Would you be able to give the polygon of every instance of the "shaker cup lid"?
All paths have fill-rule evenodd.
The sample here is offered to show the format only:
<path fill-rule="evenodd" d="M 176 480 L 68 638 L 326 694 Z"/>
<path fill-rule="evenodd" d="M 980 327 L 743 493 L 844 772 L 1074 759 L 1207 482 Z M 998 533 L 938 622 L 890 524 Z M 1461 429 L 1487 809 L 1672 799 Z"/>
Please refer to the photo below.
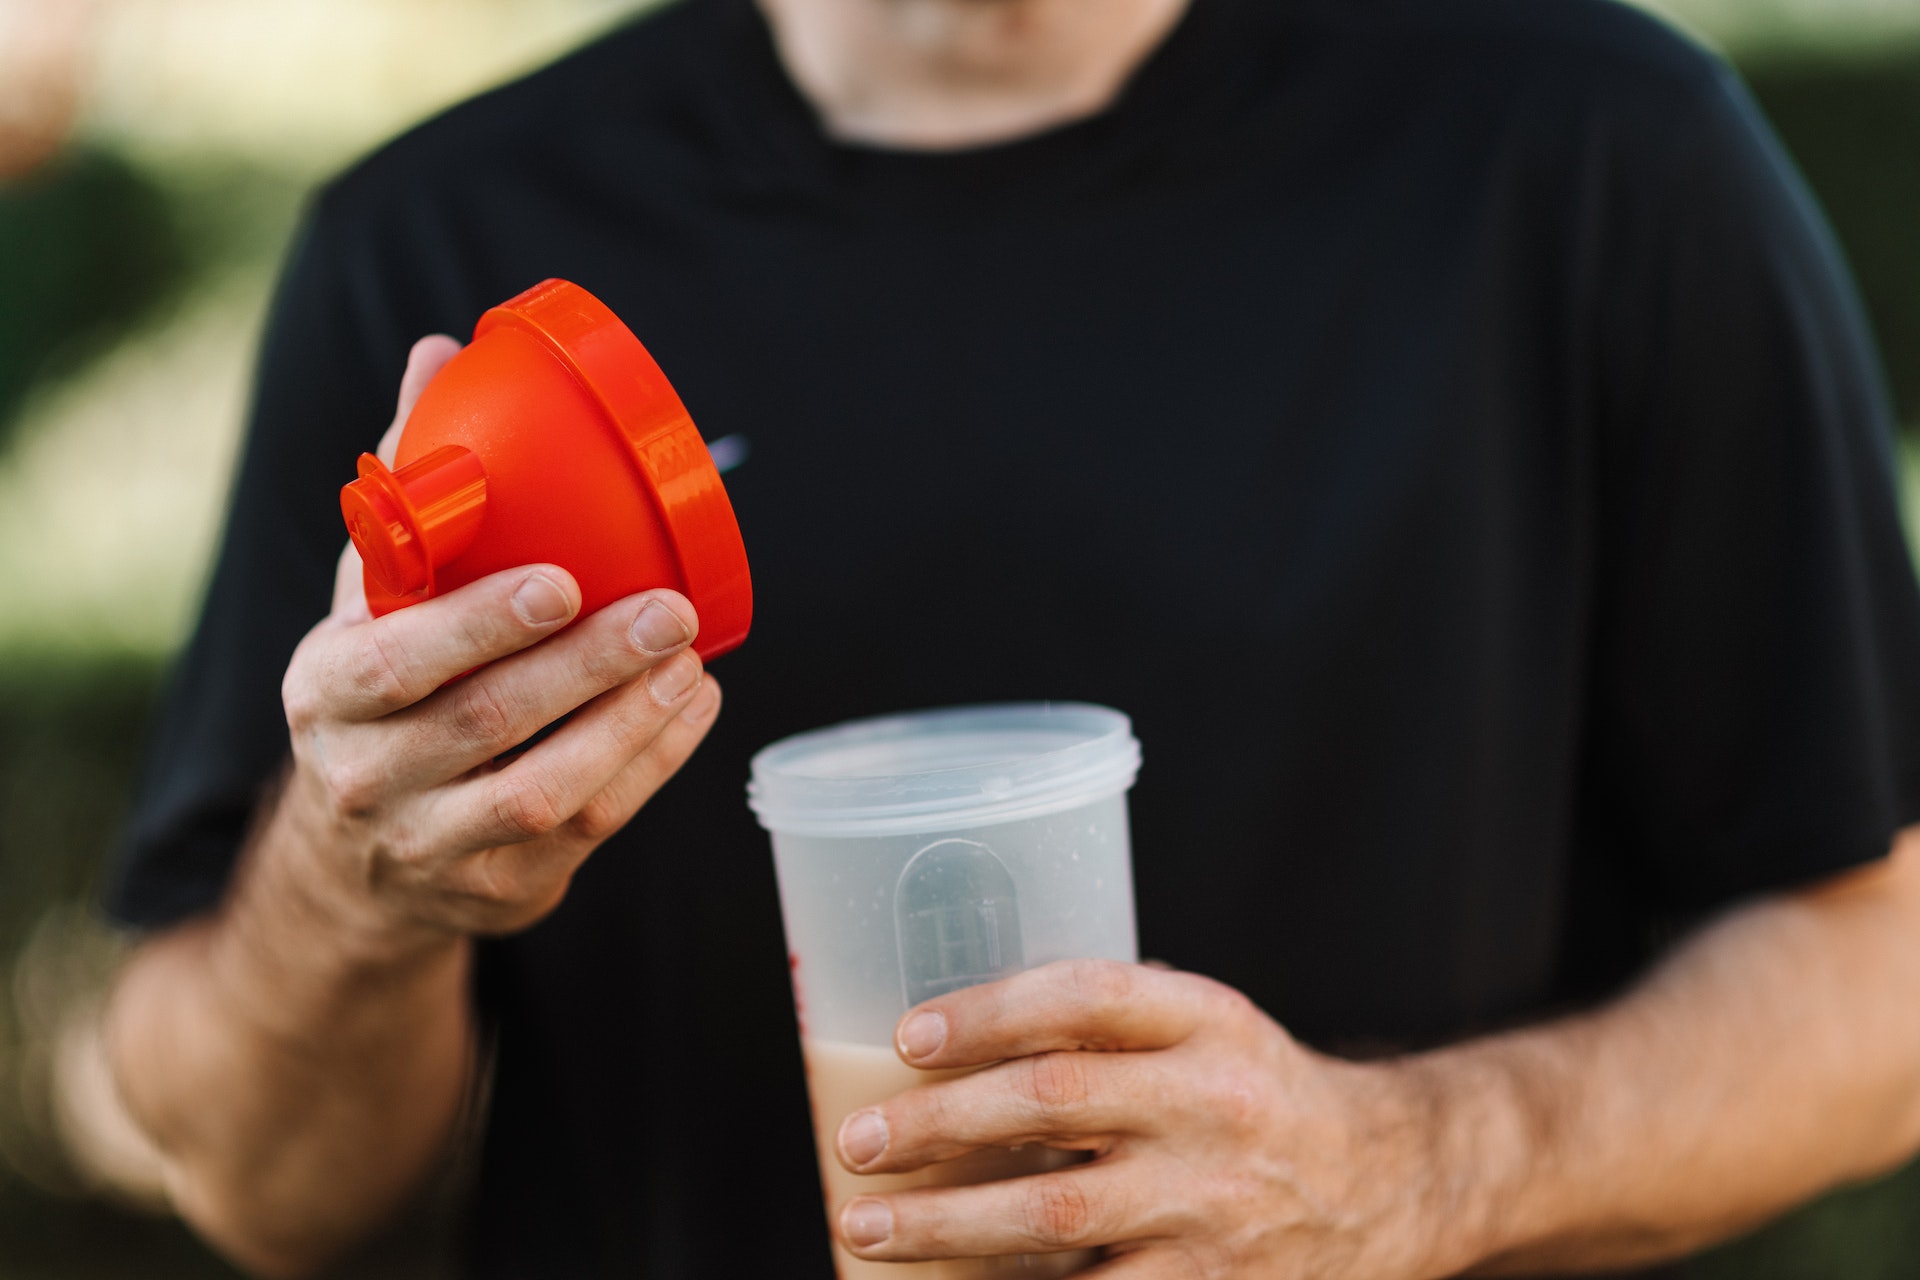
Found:
<path fill-rule="evenodd" d="M 341 491 L 341 511 L 366 568 L 369 607 L 377 616 L 513 565 L 551 560 L 571 571 L 582 586 L 582 615 L 625 595 L 651 587 L 673 587 L 690 597 L 701 616 L 695 650 L 707 660 L 740 644 L 752 623 L 752 585 L 739 527 L 714 462 L 679 396 L 641 342 L 606 305 L 578 285 L 552 278 L 485 312 L 471 342 L 434 377 L 402 430 L 393 469 L 371 454 L 359 459 L 360 478 Z"/>
<path fill-rule="evenodd" d="M 737 520 L 709 453 L 680 398 L 646 348 L 612 310 L 584 288 L 565 280 L 550 279 L 487 311 L 475 327 L 476 341 L 495 327 L 513 327 L 539 340 L 592 392 L 631 447 L 642 483 L 647 487 L 669 531 L 689 595 L 702 610 L 702 633 L 744 636 L 750 616 L 750 595 L 741 587 L 749 573 Z"/>
<path fill-rule="evenodd" d="M 752 760 L 748 801 L 762 826 L 784 834 L 830 837 L 879 836 L 955 830 L 1061 812 L 1131 787 L 1142 759 L 1127 716 L 1110 708 L 1078 703 L 1026 703 L 954 708 L 859 720 L 790 737 L 761 750 Z"/>

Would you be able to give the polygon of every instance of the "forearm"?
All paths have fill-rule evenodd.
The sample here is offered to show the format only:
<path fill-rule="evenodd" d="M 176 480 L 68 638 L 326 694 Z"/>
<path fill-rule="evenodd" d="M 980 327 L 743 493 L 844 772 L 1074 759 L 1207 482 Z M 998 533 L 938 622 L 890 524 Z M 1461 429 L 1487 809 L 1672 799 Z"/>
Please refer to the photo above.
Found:
<path fill-rule="evenodd" d="M 471 946 L 456 935 L 421 933 L 395 940 L 358 928 L 302 870 L 302 833 L 283 803 L 248 857 L 231 897 L 218 913 L 158 935 L 139 947 L 118 982 L 108 1016 L 109 1049 L 128 1109 L 164 1154 L 170 1193 L 179 1211 L 241 1264 L 268 1276 L 306 1274 L 361 1238 L 415 1195 L 440 1161 L 468 1094 L 473 1041 L 467 978 Z"/>
<path fill-rule="evenodd" d="M 363 1238 L 422 1188 L 442 1160 L 471 1091 L 475 1035 L 468 980 L 472 937 L 508 935 L 531 926 L 560 903 L 577 868 L 683 765 L 716 719 L 722 698 L 692 648 L 700 623 L 686 597 L 662 588 L 636 594 L 582 618 L 580 587 L 562 567 L 538 564 L 507 569 L 375 620 L 365 600 L 363 565 L 349 546 L 338 563 L 332 609 L 296 647 L 280 687 L 291 755 L 286 784 L 218 912 L 147 941 L 127 964 L 108 1009 L 107 1046 L 123 1101 L 162 1155 L 176 1207 L 219 1247 L 259 1273 L 292 1276 L 311 1271 Z M 441 336 L 415 343 L 381 459 L 391 465 L 401 422 L 459 345 Z"/>
<path fill-rule="evenodd" d="M 1920 842 L 1908 835 L 1890 862 L 1822 891 L 1772 899 L 1740 910 L 1698 934 L 1632 992 L 1592 1015 L 1472 1043 L 1405 1063 L 1431 1091 L 1454 1130 L 1442 1140 L 1455 1202 L 1474 1207 L 1458 1221 L 1482 1235 L 1473 1253 L 1487 1260 L 1475 1274 L 1497 1275 L 1605 1269 L 1674 1256 L 1735 1233 L 1830 1187 L 1888 1170 L 1920 1148 L 1920 1021 L 1912 1013 L 1920 982 Z"/>

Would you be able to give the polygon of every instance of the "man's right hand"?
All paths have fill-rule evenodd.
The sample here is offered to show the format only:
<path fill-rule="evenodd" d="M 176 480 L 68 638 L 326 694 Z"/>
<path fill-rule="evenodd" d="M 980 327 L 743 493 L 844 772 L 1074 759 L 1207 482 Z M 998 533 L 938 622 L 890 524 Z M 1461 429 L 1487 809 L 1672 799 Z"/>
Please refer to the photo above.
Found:
<path fill-rule="evenodd" d="M 535 566 L 502 572 L 376 620 L 338 608 L 299 645 L 282 684 L 295 768 L 281 802 L 311 861 L 304 879 L 356 927 L 398 940 L 421 931 L 494 934 L 523 929 L 557 905 L 574 871 L 598 844 L 619 829 L 686 760 L 711 726 L 720 696 L 689 647 L 698 625 L 691 605 L 674 591 L 650 591 L 614 604 L 558 634 L 577 614 L 580 592 L 570 575 L 555 566 Z M 572 718 L 531 749 L 515 751 L 529 737 L 571 711 Z M 342 578 L 357 577 L 357 558 L 343 557 Z"/>
<path fill-rule="evenodd" d="M 674 591 L 647 591 L 579 620 L 580 590 L 565 570 L 541 564 L 505 571 L 375 620 L 366 608 L 359 559 L 350 547 L 341 560 L 332 610 L 299 645 L 282 682 L 294 766 L 284 788 L 265 807 L 220 907 L 144 938 L 123 967 L 106 1015 L 105 1042 L 131 1120 L 158 1148 L 174 1206 L 226 1253 L 263 1276 L 307 1276 L 386 1220 L 432 1177 L 471 1097 L 475 1048 L 469 937 L 523 929 L 555 907 L 578 866 L 684 763 L 712 724 L 721 698 L 689 647 L 698 626 L 692 606 Z M 414 399 L 459 345 L 442 336 L 416 343 L 383 453 L 387 460 Z M 569 713 L 567 721 L 531 748 L 525 741 Z"/>
<path fill-rule="evenodd" d="M 572 626 L 581 598 L 569 573 L 550 564 L 507 570 L 375 620 L 366 610 L 359 557 L 349 545 L 340 562 L 332 611 L 298 646 L 282 684 L 295 767 L 279 815 L 299 832 L 304 886 L 365 939 L 401 942 L 426 934 L 501 934 L 527 927 L 553 908 L 587 854 L 622 826 L 689 757 L 713 722 L 721 698 L 689 646 L 699 627 L 692 604 L 673 590 L 649 591 L 615 603 Z M 416 344 L 402 390 L 396 427 L 435 371 L 459 349 L 450 339 L 434 338 Z M 520 744 L 569 712 L 572 718 L 529 750 Z M 389 462 L 397 431 L 381 444 Z"/>

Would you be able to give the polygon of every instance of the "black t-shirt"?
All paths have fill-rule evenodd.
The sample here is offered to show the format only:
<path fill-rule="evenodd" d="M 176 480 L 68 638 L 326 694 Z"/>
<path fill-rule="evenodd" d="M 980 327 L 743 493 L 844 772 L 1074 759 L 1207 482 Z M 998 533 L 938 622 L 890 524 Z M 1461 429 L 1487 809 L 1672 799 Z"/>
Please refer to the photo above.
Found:
<path fill-rule="evenodd" d="M 387 422 L 408 345 L 552 275 L 602 296 L 652 349 L 709 439 L 737 433 L 752 452 L 727 479 L 755 572 L 755 633 L 716 668 L 728 705 L 694 762 L 587 865 L 551 919 L 481 949 L 477 995 L 498 1031 L 497 1077 L 470 1242 L 479 1277 L 829 1275 L 828 1258 L 767 843 L 742 802 L 749 753 L 780 735 L 867 713 L 999 699 L 1089 699 L 1132 714 L 1147 761 L 1131 803 L 1144 951 L 1235 985 L 1309 1042 L 1343 1052 L 1423 1044 L 1547 1013 L 1608 992 L 1699 912 L 1877 858 L 1920 809 L 1920 610 L 1891 492 L 1889 412 L 1861 314 L 1821 219 L 1730 72 L 1650 19 L 1602 0 L 1201 0 L 1102 115 L 1011 143 L 952 153 L 899 152 L 827 141 L 745 0 L 691 0 L 416 129 L 324 192 L 290 263 L 266 339 L 252 425 L 217 574 L 161 724 L 111 909 L 139 926 L 172 922 L 218 899 L 257 792 L 287 754 L 277 683 L 296 641 L 324 613 L 342 533 L 335 494 Z"/>

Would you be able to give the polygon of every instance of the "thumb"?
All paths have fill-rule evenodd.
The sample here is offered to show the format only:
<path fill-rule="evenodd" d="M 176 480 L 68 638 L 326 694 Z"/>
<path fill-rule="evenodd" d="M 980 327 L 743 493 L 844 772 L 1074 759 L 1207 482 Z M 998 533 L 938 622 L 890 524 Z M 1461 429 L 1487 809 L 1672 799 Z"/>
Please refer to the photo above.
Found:
<path fill-rule="evenodd" d="M 412 346 L 399 391 L 395 417 L 376 448 L 376 454 L 388 467 L 393 465 L 401 432 L 417 401 L 433 378 L 463 347 L 456 339 L 444 334 L 422 337 Z M 337 565 L 331 615 L 337 621 L 349 624 L 370 620 L 371 614 L 365 597 L 361 556 L 349 541 Z"/>
<path fill-rule="evenodd" d="M 330 618 L 339 624 L 350 625 L 370 621 L 372 616 L 365 594 L 362 558 L 350 540 L 345 547 L 337 564 Z"/>

